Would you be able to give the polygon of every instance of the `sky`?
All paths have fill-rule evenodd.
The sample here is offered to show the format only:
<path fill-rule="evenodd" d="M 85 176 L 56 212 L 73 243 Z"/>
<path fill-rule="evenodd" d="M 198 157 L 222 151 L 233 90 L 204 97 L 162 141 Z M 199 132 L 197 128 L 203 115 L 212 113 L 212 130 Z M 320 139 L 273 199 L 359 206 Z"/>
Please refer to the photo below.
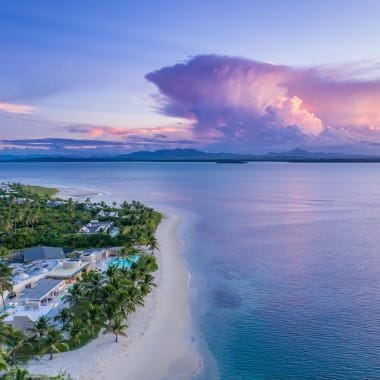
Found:
<path fill-rule="evenodd" d="M 181 148 L 194 148 L 212 152 L 218 151 L 248 153 L 280 152 L 296 148 L 324 151 L 380 154 L 380 22 L 380 0 L 332 0 L 328 1 L 270 0 L 115 1 L 68 0 L 62 1 L 20 0 L 0 2 L 0 154 L 58 154 L 87 155 L 122 154 L 134 151 Z"/>

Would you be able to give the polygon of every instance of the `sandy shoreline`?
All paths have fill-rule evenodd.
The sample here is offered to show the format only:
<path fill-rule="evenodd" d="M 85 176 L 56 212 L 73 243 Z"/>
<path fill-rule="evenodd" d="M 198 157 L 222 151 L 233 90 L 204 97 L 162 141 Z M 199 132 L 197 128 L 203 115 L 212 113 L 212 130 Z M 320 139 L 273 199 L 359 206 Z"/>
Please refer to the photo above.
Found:
<path fill-rule="evenodd" d="M 156 281 L 158 285 L 151 294 L 146 297 L 145 306 L 129 317 L 128 322 L 127 337 L 119 337 L 119 343 L 114 343 L 112 334 L 101 335 L 96 339 L 80 349 L 58 355 L 51 361 L 45 357 L 38 361 L 31 361 L 27 366 L 32 373 L 39 374 L 56 374 L 60 371 L 68 371 L 75 379 L 86 380 L 129 380 L 190 379 L 195 372 L 199 369 L 201 362 L 191 341 L 189 301 L 188 291 L 189 279 L 188 273 L 179 254 L 179 244 L 177 229 L 180 219 L 175 213 L 165 216 L 157 231 L 157 235 L 160 251 L 156 252 L 160 268 L 156 275 Z"/>
<path fill-rule="evenodd" d="M 69 188 L 64 188 L 60 187 L 57 196 L 60 198 L 66 199 L 70 198 L 70 197 L 75 199 L 78 198 L 84 198 L 102 195 L 103 194 L 92 190 L 81 189 L 68 187 Z"/>

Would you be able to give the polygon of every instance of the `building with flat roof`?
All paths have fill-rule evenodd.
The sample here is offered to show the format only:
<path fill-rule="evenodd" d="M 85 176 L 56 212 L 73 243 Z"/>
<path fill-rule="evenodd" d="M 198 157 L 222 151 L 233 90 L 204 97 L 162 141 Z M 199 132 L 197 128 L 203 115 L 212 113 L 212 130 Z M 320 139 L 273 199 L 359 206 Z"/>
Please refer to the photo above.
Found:
<path fill-rule="evenodd" d="M 34 327 L 34 323 L 42 316 L 46 316 L 56 308 L 61 301 L 59 299 L 60 292 L 64 285 L 64 280 L 50 279 L 43 278 L 38 281 L 29 288 L 26 288 L 20 292 L 17 298 L 12 299 L 12 302 L 8 302 L 8 308 L 4 323 L 12 325 L 13 327 L 21 330 L 29 335 L 31 334 L 30 329 Z"/>
<path fill-rule="evenodd" d="M 36 246 L 38 247 L 34 247 L 23 249 L 22 252 L 24 262 L 27 262 L 37 260 L 47 260 L 58 259 L 58 260 L 66 258 L 65 254 L 62 248 L 58 247 Z"/>
<path fill-rule="evenodd" d="M 74 280 L 80 277 L 82 272 L 88 270 L 92 263 L 89 261 L 83 262 L 79 259 L 67 259 L 60 263 L 59 263 L 57 267 L 47 275 L 49 278 L 65 280 Z"/>
<path fill-rule="evenodd" d="M 47 303 L 50 298 L 56 296 L 60 289 L 64 283 L 64 281 L 60 279 L 50 279 L 44 278 L 36 282 L 31 288 L 25 288 L 19 295 L 19 302 L 24 304 L 33 306 L 38 307 L 43 303 Z"/>

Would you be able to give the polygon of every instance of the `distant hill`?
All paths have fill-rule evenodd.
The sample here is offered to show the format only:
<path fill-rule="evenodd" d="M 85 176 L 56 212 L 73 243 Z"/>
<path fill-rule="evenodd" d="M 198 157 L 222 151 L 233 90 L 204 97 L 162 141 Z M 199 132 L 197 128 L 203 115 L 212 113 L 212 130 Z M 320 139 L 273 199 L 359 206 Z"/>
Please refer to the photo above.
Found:
<path fill-rule="evenodd" d="M 240 160 L 249 158 L 251 159 L 255 156 L 229 153 L 209 153 L 193 149 L 163 149 L 165 150 L 149 151 L 139 151 L 123 155 L 86 157 L 76 156 L 46 156 L 42 157 L 38 156 L 0 156 L 0 161 L 45 162 L 50 162 L 63 161 L 67 162 L 74 161 L 206 161 L 229 160 Z"/>
<path fill-rule="evenodd" d="M 375 156 L 357 155 L 353 154 L 335 153 L 311 152 L 299 148 L 286 152 L 270 152 L 266 154 L 259 155 L 226 153 L 222 152 L 218 153 L 209 153 L 194 149 L 168 149 L 153 151 L 140 151 L 123 155 L 87 157 L 75 156 L 19 156 L 0 156 L 0 162 L 100 162 L 227 162 L 229 163 L 247 161 L 262 161 L 285 162 L 380 162 L 380 157 Z"/>
<path fill-rule="evenodd" d="M 141 151 L 122 156 L 118 156 L 118 158 L 124 158 L 130 160 L 160 160 L 158 161 L 165 160 L 207 160 L 230 159 L 241 159 L 243 156 L 239 154 L 225 153 L 209 153 L 193 149 L 176 149 L 170 150 L 166 149 L 164 150 L 159 150 L 151 152 L 147 151 Z"/>

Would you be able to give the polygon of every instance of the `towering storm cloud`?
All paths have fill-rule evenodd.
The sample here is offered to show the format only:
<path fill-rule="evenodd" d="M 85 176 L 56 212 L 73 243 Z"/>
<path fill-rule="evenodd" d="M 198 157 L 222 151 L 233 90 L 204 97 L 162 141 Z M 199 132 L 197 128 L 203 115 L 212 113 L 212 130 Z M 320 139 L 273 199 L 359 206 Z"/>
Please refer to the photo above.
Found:
<path fill-rule="evenodd" d="M 246 149 L 262 147 L 339 144 L 359 142 L 363 140 L 380 139 L 380 81 L 349 79 L 342 69 L 331 70 L 314 68 L 302 69 L 224 56 L 207 55 L 196 57 L 187 62 L 164 68 L 146 75 L 147 79 L 158 87 L 161 95 L 158 100 L 158 110 L 166 115 L 187 118 L 192 125 L 194 136 L 200 139 L 210 138 L 214 145 L 225 148 L 237 148 Z"/>

